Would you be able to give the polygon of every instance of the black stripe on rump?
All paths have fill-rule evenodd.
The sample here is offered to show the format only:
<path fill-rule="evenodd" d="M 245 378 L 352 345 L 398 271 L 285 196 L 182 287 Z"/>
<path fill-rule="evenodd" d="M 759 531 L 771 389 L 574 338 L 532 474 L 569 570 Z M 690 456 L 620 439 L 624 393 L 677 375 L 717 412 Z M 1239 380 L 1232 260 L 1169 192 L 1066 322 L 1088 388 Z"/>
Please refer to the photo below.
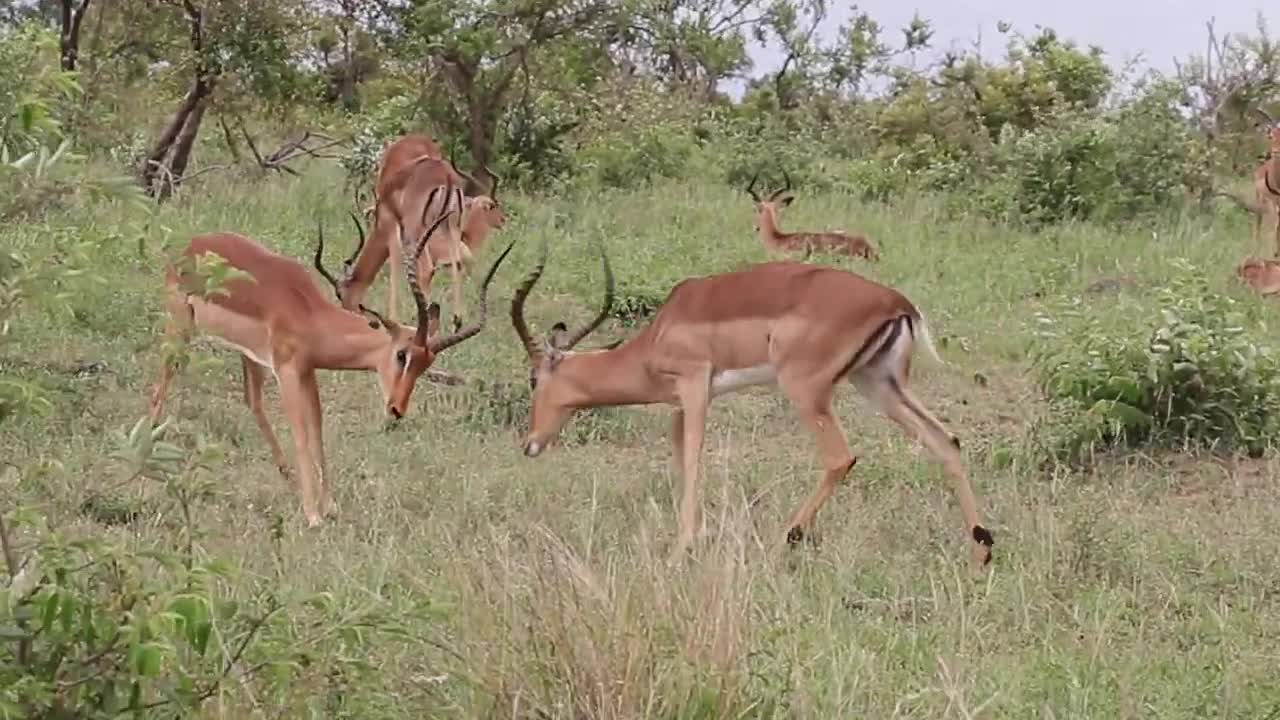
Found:
<path fill-rule="evenodd" d="M 885 321 L 842 369 L 837 375 L 837 378 L 843 377 L 869 364 L 896 341 L 902 330 L 902 321 L 905 316 L 900 316 L 895 318 Z"/>

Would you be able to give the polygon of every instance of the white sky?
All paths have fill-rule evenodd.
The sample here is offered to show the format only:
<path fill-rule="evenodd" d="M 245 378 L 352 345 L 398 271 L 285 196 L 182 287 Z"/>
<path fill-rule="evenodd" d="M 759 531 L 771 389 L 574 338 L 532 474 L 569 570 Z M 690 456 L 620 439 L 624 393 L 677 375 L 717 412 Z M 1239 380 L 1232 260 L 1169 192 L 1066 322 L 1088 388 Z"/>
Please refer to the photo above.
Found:
<path fill-rule="evenodd" d="M 919 57 L 918 64 L 925 65 L 938 51 L 953 47 L 969 48 L 974 40 L 981 37 L 984 56 L 995 57 L 1001 55 L 1008 39 L 996 30 L 997 22 L 1006 21 L 1025 35 L 1033 34 L 1037 25 L 1052 27 L 1062 37 L 1074 40 L 1079 46 L 1100 45 L 1111 65 L 1116 66 L 1140 55 L 1145 66 L 1171 72 L 1174 60 L 1205 49 L 1205 22 L 1214 17 L 1218 36 L 1228 32 L 1254 32 L 1257 15 L 1261 11 L 1273 36 L 1280 31 L 1280 4 L 1265 5 L 1258 0 L 1036 0 L 864 0 L 855 4 L 882 25 L 882 37 L 892 47 L 901 45 L 901 31 L 915 12 L 931 22 L 935 32 L 932 41 L 933 52 Z M 831 0 L 832 14 L 819 32 L 830 40 L 838 27 L 850 17 L 855 3 L 850 0 Z M 783 57 L 776 48 L 751 46 L 750 53 L 756 64 L 752 75 L 778 69 Z M 741 94 L 741 82 L 725 88 L 735 96 Z"/>

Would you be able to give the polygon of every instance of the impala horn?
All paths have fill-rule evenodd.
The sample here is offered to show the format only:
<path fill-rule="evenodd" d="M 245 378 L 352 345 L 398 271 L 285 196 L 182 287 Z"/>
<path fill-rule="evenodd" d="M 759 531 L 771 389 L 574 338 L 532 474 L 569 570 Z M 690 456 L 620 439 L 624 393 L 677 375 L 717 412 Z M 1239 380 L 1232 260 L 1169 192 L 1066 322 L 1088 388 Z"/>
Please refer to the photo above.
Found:
<path fill-rule="evenodd" d="M 747 187 L 747 191 L 755 202 L 760 202 L 761 198 L 754 189 L 755 184 L 758 179 L 759 171 L 757 171 L 752 177 L 750 182 Z"/>
<path fill-rule="evenodd" d="M 541 354 L 541 350 L 538 344 L 533 339 L 524 316 L 524 306 L 528 296 L 544 272 L 548 255 L 548 243 L 544 236 L 539 259 L 533 270 L 527 275 L 518 287 L 513 297 L 510 308 L 510 317 L 515 331 L 531 361 L 535 362 Z"/>
<path fill-rule="evenodd" d="M 787 172 L 784 167 L 782 170 L 785 182 L 785 187 L 772 193 L 769 198 L 770 201 L 774 201 L 781 195 L 791 190 L 792 188 L 792 182 Z"/>

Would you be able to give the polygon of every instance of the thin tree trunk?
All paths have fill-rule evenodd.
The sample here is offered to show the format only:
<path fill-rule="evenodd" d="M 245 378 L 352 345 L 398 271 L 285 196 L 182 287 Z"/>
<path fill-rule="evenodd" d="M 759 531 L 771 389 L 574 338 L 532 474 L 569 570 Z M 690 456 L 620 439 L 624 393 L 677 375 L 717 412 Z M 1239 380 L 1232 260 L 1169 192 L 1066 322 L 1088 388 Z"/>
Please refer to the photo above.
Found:
<path fill-rule="evenodd" d="M 174 186 L 180 184 L 185 174 L 196 139 L 209 103 L 206 95 L 196 106 L 187 118 L 186 122 L 175 143 L 173 154 L 169 167 L 173 180 Z"/>
<path fill-rule="evenodd" d="M 179 159 L 184 170 L 190 153 L 190 143 L 194 142 L 213 86 L 211 82 L 197 79 L 145 158 L 140 172 L 141 184 L 148 193 L 157 198 L 166 197 L 172 188 L 167 187 L 179 179 L 180 172 L 175 172 L 175 165 Z M 185 150 L 181 147 L 184 140 L 187 144 Z M 171 158 L 167 163 L 165 158 Z"/>
<path fill-rule="evenodd" d="M 75 71 L 77 66 L 81 29 L 83 21 L 89 7 L 91 0 L 81 0 L 80 4 L 76 7 L 74 0 L 61 0 L 60 4 L 61 16 L 61 30 L 60 45 L 61 67 L 63 71 Z"/>

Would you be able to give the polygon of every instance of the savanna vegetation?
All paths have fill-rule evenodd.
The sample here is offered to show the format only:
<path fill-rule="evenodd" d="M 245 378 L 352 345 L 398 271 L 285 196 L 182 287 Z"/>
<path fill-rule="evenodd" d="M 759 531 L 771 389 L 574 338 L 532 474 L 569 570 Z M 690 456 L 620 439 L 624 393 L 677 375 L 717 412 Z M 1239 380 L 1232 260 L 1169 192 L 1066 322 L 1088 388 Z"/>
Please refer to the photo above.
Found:
<path fill-rule="evenodd" d="M 826 0 L 17 0 L 0 14 L 0 718 L 319 717 L 699 718 L 790 717 L 1273 717 L 1280 713 L 1277 447 L 1280 441 L 1280 370 L 1271 304 L 1231 278 L 1240 257 L 1254 252 L 1251 174 L 1267 149 L 1258 114 L 1280 95 L 1280 47 L 1262 24 L 1247 35 L 1218 35 L 1166 76 L 1126 66 L 1052 31 L 1002 27 L 1003 52 L 937 51 L 927 17 L 890 29 L 858 10 L 832 34 Z M 517 444 L 529 411 L 526 357 L 504 315 L 514 287 L 549 241 L 551 264 L 528 309 L 536 328 L 585 319 L 598 304 L 602 281 L 595 243 L 609 248 L 620 299 L 597 344 L 634 333 L 677 281 L 766 259 L 745 187 L 753 175 L 778 188 L 784 169 L 796 185 L 784 229 L 849 229 L 875 242 L 880 261 L 813 255 L 900 289 L 928 314 L 945 364 L 916 363 L 916 391 L 958 436 L 997 545 L 989 573 L 969 576 L 951 492 L 937 467 L 851 391 L 837 405 L 860 462 L 819 517 L 815 545 L 779 546 L 786 517 L 811 490 L 818 468 L 812 440 L 777 393 L 747 392 L 714 405 L 705 455 L 704 532 L 687 563 L 668 564 L 680 480 L 671 467 L 666 409 L 620 408 L 584 412 L 544 458 L 524 459 Z M 308 263 L 322 222 L 335 258 L 355 239 L 346 216 L 369 187 L 383 146 L 406 131 L 433 134 L 461 166 L 501 176 L 508 221 L 479 262 L 517 240 L 495 283 L 489 326 L 437 363 L 466 384 L 420 384 L 409 417 L 388 431 L 372 377 L 353 373 L 321 374 L 329 468 L 340 513 L 326 525 L 308 530 L 241 397 L 239 357 L 204 338 L 185 346 L 163 340 L 162 269 L 195 233 L 230 229 Z M 167 359 L 183 367 L 166 419 L 154 426 L 145 415 L 148 389 Z M 778 71 L 755 72 L 746 51 L 760 41 L 783 48 Z M 725 81 L 746 78 L 740 100 L 723 93 Z"/>

